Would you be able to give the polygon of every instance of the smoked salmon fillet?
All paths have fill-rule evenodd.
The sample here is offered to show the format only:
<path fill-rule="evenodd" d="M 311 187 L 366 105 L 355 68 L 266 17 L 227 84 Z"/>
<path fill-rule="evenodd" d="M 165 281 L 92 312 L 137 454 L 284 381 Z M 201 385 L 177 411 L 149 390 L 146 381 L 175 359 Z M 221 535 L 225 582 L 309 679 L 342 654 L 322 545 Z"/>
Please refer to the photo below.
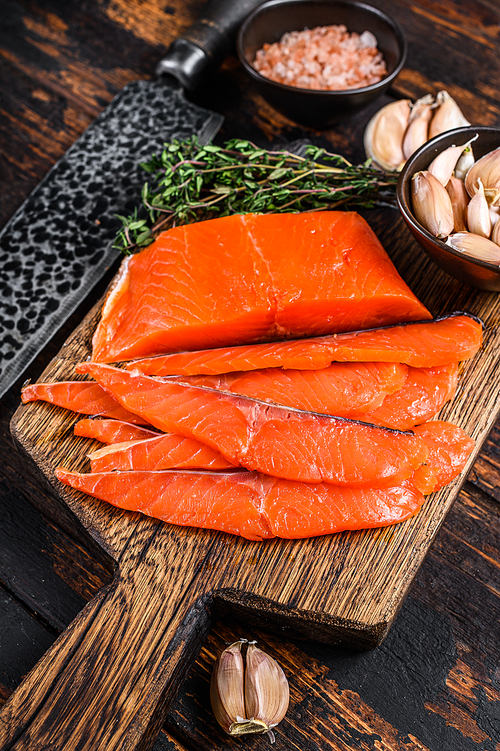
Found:
<path fill-rule="evenodd" d="M 270 477 L 254 472 L 213 473 L 188 471 L 180 472 L 171 471 L 151 472 L 142 471 L 87 474 L 74 473 L 58 468 L 55 475 L 61 482 L 123 509 L 137 511 L 172 524 L 218 530 L 241 536 L 249 540 L 260 541 L 277 536 L 292 539 L 316 536 L 348 530 L 382 526 L 402 521 L 416 513 L 424 502 L 424 496 L 408 481 L 400 486 L 381 489 L 342 488 L 324 483 L 311 485 Z"/>
<path fill-rule="evenodd" d="M 112 470 L 136 470 L 140 469 L 157 470 L 176 468 L 183 469 L 207 469 L 216 470 L 234 468 L 234 464 L 228 461 L 216 450 L 196 440 L 169 433 L 143 440 L 129 441 L 108 446 L 89 454 L 92 472 L 104 472 Z"/>
<path fill-rule="evenodd" d="M 364 219 L 354 212 L 326 211 L 299 214 L 257 214 L 235 215 L 177 227 L 164 232 L 146 249 L 125 259 L 105 302 L 100 322 L 94 335 L 92 359 L 101 362 L 116 362 L 170 352 L 348 331 L 406 321 L 430 319 L 431 315 L 403 281 L 374 233 Z"/>
<path fill-rule="evenodd" d="M 425 462 L 429 451 L 424 442 L 411 433 L 405 433 L 350 420 L 291 409 L 210 389 L 150 378 L 137 372 L 132 372 L 93 362 L 85 362 L 77 366 L 77 371 L 89 374 L 123 406 L 139 415 L 150 424 L 165 432 L 170 432 L 196 439 L 219 451 L 230 462 L 274 476 L 313 483 L 322 482 L 350 486 L 385 486 L 396 485 L 409 477 L 416 468 Z"/>
<path fill-rule="evenodd" d="M 341 487 L 325 483 L 311 484 L 270 477 L 256 472 L 237 471 L 229 472 L 120 471 L 78 474 L 60 468 L 55 471 L 59 480 L 90 495 L 124 509 L 138 511 L 173 524 L 220 530 L 255 540 L 263 540 L 274 536 L 295 539 L 398 523 L 415 514 L 423 503 L 424 495 L 437 490 L 461 473 L 474 446 L 474 441 L 467 436 L 462 429 L 450 423 L 430 422 L 415 431 L 427 441 L 429 448 L 427 463 L 415 471 L 411 478 L 396 486 L 387 488 L 357 488 Z"/>
<path fill-rule="evenodd" d="M 40 383 L 30 384 L 24 387 L 21 392 L 21 399 L 23 403 L 41 400 L 82 414 L 108 417 L 136 424 L 146 424 L 143 419 L 125 409 L 98 384 L 90 381 L 71 381 L 66 382 L 57 382 L 45 384 Z"/>
<path fill-rule="evenodd" d="M 314 370 L 326 368 L 333 362 L 399 362 L 415 367 L 435 367 L 465 360 L 475 356 L 482 343 L 482 322 L 474 316 L 464 313 L 456 313 L 430 321 L 415 322 L 336 335 L 286 341 L 178 353 L 139 360 L 127 365 L 128 370 L 137 369 L 148 375 L 164 376 L 173 375 L 214 375 L 238 371 L 249 371 L 267 368 Z"/>
<path fill-rule="evenodd" d="M 192 385 L 204 386 L 303 410 L 345 417 L 350 417 L 358 412 L 373 410 L 381 406 L 386 396 L 402 388 L 408 376 L 408 367 L 397 363 L 334 363 L 328 367 L 318 370 L 284 370 L 276 368 L 211 376 L 176 376 L 171 378 Z"/>
<path fill-rule="evenodd" d="M 113 419 L 82 419 L 77 422 L 74 427 L 74 434 L 77 436 L 92 438 L 106 444 L 116 444 L 125 442 L 143 440 L 156 437 L 160 434 L 150 429 L 122 421 Z"/>
<path fill-rule="evenodd" d="M 335 363 L 328 368 L 312 371 L 284 370 L 276 368 L 211 376 L 173 376 L 171 380 L 188 384 L 208 387 L 302 410 L 349 418 L 401 430 L 406 430 L 433 417 L 445 403 L 453 397 L 457 386 L 458 367 L 457 363 L 436 368 L 415 368 L 394 363 L 395 371 L 385 370 L 392 367 L 390 363 Z M 378 366 L 383 366 L 384 371 L 378 371 Z M 384 376 L 392 376 L 388 382 Z"/>

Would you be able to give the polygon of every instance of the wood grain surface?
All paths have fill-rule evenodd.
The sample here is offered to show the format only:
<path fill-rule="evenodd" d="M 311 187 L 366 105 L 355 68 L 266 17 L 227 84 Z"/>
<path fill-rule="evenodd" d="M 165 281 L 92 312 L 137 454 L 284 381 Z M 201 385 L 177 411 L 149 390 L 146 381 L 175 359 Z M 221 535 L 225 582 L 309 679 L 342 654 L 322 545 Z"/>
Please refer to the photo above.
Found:
<path fill-rule="evenodd" d="M 171 707 L 155 749 L 233 748 L 236 744 L 217 729 L 207 702 L 207 682 L 215 654 L 244 629 L 281 661 L 291 681 L 292 708 L 277 732 L 276 748 L 327 749 L 500 749 L 498 660 L 499 656 L 499 432 L 493 427 L 460 495 L 449 512 L 388 635 L 380 646 L 369 652 L 353 652 L 349 648 L 296 639 L 275 622 L 250 623 L 231 593 L 218 601 L 211 630 L 194 666 Z M 4 2 L 6 22 L 0 31 L 2 116 L 0 127 L 3 184 L 1 214 L 4 222 L 53 163 L 126 81 L 150 76 L 165 45 L 193 19 L 202 2 L 161 6 L 153 2 L 53 2 L 49 3 Z M 38 658 L 54 660 L 59 647 L 46 651 L 59 632 L 69 645 L 80 622 L 92 612 L 96 625 L 101 604 L 119 587 L 116 570 L 117 542 L 101 534 L 112 555 L 106 555 L 82 531 L 81 525 L 50 493 L 13 445 L 8 434 L 9 419 L 18 403 L 18 384 L 2 401 L 2 485 L 1 612 L 2 697 L 7 697 Z M 397 95 L 414 97 L 446 87 L 459 101 L 473 123 L 498 124 L 498 7 L 492 3 L 456 4 L 448 0 L 440 3 L 377 3 L 400 20 L 410 43 L 407 64 L 397 83 Z M 396 213 L 389 210 L 366 215 L 408 282 L 435 314 L 457 307 L 485 315 L 491 360 L 484 360 L 486 349 L 471 367 L 480 366 L 480 373 L 464 369 L 464 410 L 459 417 L 481 441 L 491 427 L 496 410 L 497 297 L 466 288 L 438 273 L 409 237 Z M 245 135 L 263 145 L 282 143 L 304 136 L 361 161 L 361 138 L 370 110 L 328 132 L 305 131 L 278 115 L 253 92 L 232 56 L 208 89 L 195 95 L 196 101 L 227 116 L 222 136 Z M 101 285 L 25 374 L 37 380 L 66 338 L 103 291 Z M 59 724 L 76 722 L 59 713 L 45 726 L 51 742 Z M 155 534 L 148 522 L 148 540 L 142 540 L 146 560 Z M 257 749 L 268 745 L 267 738 L 254 738 L 250 744 Z M 194 644 L 188 651 L 188 662 L 197 656 Z M 123 693 L 124 706 L 137 695 Z M 359 603 L 348 603 L 353 612 L 363 610 Z M 202 632 L 211 624 L 201 616 Z M 159 646 L 156 633 L 151 653 Z M 94 596 L 80 616 L 79 609 Z M 201 645 L 204 632 L 194 642 Z"/>

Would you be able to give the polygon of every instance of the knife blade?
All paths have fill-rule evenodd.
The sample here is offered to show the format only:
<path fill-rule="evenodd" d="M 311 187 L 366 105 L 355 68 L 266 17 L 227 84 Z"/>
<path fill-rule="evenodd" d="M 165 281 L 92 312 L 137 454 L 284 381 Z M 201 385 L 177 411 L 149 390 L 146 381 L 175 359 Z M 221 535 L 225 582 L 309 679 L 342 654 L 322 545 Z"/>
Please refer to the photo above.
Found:
<path fill-rule="evenodd" d="M 0 399 L 19 377 L 120 255 L 112 244 L 120 225 L 117 214 L 128 214 L 137 203 L 145 177 L 140 165 L 173 139 L 185 139 L 196 133 L 201 143 L 208 143 L 220 129 L 223 116 L 189 102 L 184 95 L 184 89 L 194 89 L 214 71 L 227 53 L 237 28 L 246 15 L 264 0 L 211 0 L 195 23 L 173 42 L 157 66 L 155 81 L 139 80 L 126 85 L 53 167 L 15 213 L 0 233 L 0 294 L 3 301 L 0 311 Z"/>

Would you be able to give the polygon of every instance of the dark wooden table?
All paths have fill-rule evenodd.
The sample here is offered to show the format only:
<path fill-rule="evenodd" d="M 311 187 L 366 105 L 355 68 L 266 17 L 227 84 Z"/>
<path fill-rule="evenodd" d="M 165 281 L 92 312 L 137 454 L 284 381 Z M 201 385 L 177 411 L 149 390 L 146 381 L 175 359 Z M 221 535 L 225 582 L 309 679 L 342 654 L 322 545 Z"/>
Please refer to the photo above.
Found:
<path fill-rule="evenodd" d="M 279 659 L 291 681 L 291 707 L 277 734 L 276 749 L 324 750 L 363 749 L 454 751 L 500 750 L 500 459 L 500 427 L 497 423 L 434 543 L 388 636 L 377 649 L 360 654 L 343 648 L 300 641 L 263 629 L 245 633 L 245 624 L 221 615 L 176 699 L 154 748 L 174 750 L 265 747 L 267 739 L 232 741 L 220 731 L 210 712 L 207 683 L 214 657 L 229 640 L 250 635 Z M 159 4 L 149 0 L 2 0 L 0 7 L 0 225 L 4 224 L 51 166 L 126 82 L 150 77 L 167 44 L 191 22 L 203 5 L 200 0 Z M 50 498 L 14 445 L 8 423 L 19 402 L 19 387 L 26 377 L 35 380 L 106 286 L 104 279 L 1 401 L 0 554 L 0 702 L 5 701 L 24 676 L 91 597 L 113 577 L 109 561 L 68 515 L 56 512 Z M 357 161 L 363 160 L 362 135 L 370 115 L 394 95 L 412 98 L 447 88 L 473 123 L 500 125 L 500 64 L 498 54 L 500 7 L 492 0 L 471 3 L 379 0 L 376 4 L 401 22 L 409 43 L 408 61 L 390 96 L 330 131 L 305 130 L 279 115 L 255 93 L 233 55 L 203 91 L 192 95 L 193 101 L 225 114 L 225 123 L 217 141 L 239 135 L 267 147 L 305 137 Z M 387 210 L 386 225 L 394 232 L 407 232 L 396 211 Z"/>

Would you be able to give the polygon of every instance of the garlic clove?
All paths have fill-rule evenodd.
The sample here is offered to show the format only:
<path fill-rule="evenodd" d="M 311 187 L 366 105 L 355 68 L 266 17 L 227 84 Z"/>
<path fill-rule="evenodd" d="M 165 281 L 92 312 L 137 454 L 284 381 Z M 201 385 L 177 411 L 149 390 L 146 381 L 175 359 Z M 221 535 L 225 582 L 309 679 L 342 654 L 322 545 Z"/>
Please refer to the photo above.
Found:
<path fill-rule="evenodd" d="M 210 688 L 210 698 L 215 717 L 223 729 L 229 734 L 233 734 L 232 728 L 239 718 L 245 722 L 244 681 L 244 664 L 241 652 L 242 640 L 232 644 L 222 652 L 217 660 L 212 673 Z"/>
<path fill-rule="evenodd" d="M 485 195 L 489 205 L 496 205 L 500 200 L 500 147 L 491 151 L 478 160 L 471 166 L 466 175 L 465 180 L 466 189 L 471 197 L 478 189 L 478 179 L 480 179 L 484 188 Z"/>
<path fill-rule="evenodd" d="M 472 147 L 470 144 L 477 139 L 478 135 L 471 139 L 468 146 L 464 150 L 462 154 L 457 162 L 454 173 L 455 177 L 459 178 L 460 180 L 464 181 L 467 173 L 474 163 L 475 159 Z"/>
<path fill-rule="evenodd" d="M 495 243 L 500 245 L 500 208 L 494 207 L 495 208 L 490 207 L 490 216 L 492 223 L 492 231 L 489 239 Z"/>
<path fill-rule="evenodd" d="M 454 221 L 453 210 L 450 197 L 441 183 L 431 174 L 427 171 L 414 173 L 411 183 L 411 191 L 413 211 L 418 222 L 433 235 L 438 238 L 443 238 L 449 235 L 454 230 Z"/>
<path fill-rule="evenodd" d="M 442 90 L 436 96 L 436 102 L 437 106 L 432 113 L 432 118 L 429 125 L 429 139 L 443 132 L 459 127 L 470 125 L 456 102 L 447 91 Z"/>
<path fill-rule="evenodd" d="M 411 111 L 408 126 L 404 135 L 402 147 L 403 153 L 405 160 L 409 158 L 414 152 L 428 140 L 428 133 L 429 123 L 432 116 L 432 109 L 434 105 L 434 100 L 432 95 L 428 94 L 415 102 L 411 107 Z"/>
<path fill-rule="evenodd" d="M 278 724 L 284 717 L 288 708 L 289 700 L 289 689 L 288 682 L 280 665 L 271 657 L 260 649 L 253 643 L 249 643 L 246 658 L 245 689 L 245 702 L 248 715 L 256 721 L 259 720 L 263 722 L 270 728 Z"/>
<path fill-rule="evenodd" d="M 231 736 L 237 736 L 270 732 L 271 728 L 278 724 L 284 716 L 288 708 L 289 698 L 289 688 L 287 680 L 281 668 L 275 660 L 255 646 L 255 641 L 248 644 L 244 660 L 242 653 L 242 645 L 248 641 L 241 639 L 225 649 L 216 661 L 212 674 L 210 689 L 210 698 L 215 717 L 223 729 Z"/>
<path fill-rule="evenodd" d="M 456 146 L 451 146 L 439 153 L 433 160 L 428 167 L 428 171 L 436 177 L 441 183 L 445 187 L 455 171 L 458 162 L 462 154 L 470 145 L 470 141 L 462 145 Z"/>
<path fill-rule="evenodd" d="M 467 231 L 467 207 L 470 199 L 462 180 L 452 176 L 446 185 L 446 189 L 450 198 L 452 206 L 454 221 L 454 232 Z"/>
<path fill-rule="evenodd" d="M 479 177 L 477 191 L 473 196 L 470 201 L 467 208 L 467 223 L 469 232 L 488 238 L 491 233 L 492 226 L 488 203 L 486 199 L 483 185 Z"/>
<path fill-rule="evenodd" d="M 482 236 L 467 232 L 461 232 L 449 236 L 446 242 L 449 246 L 460 252 L 473 258 L 494 264 L 500 265 L 500 246 L 491 240 Z"/>
<path fill-rule="evenodd" d="M 401 169 L 405 160 L 402 148 L 403 137 L 407 127 L 410 115 L 411 100 L 398 100 L 381 108 L 370 120 L 365 130 L 364 139 L 364 145 L 367 156 L 371 158 L 374 164 L 385 171 L 392 172 Z"/>

